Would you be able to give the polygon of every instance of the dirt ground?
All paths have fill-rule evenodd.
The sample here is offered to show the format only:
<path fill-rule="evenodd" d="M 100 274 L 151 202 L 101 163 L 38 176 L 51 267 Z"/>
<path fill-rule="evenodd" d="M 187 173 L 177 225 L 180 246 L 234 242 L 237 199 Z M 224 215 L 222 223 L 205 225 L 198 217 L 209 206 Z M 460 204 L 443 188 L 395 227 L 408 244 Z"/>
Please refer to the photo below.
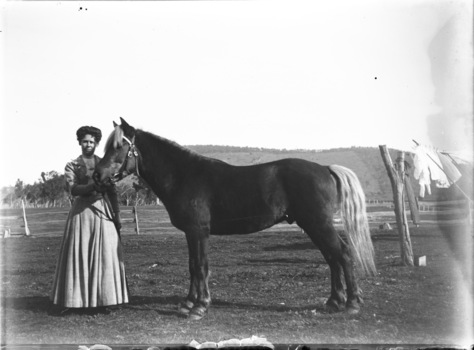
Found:
<path fill-rule="evenodd" d="M 160 218 L 154 218 L 163 229 L 159 231 L 143 229 L 140 235 L 133 234 L 133 224 L 128 224 L 122 238 L 131 302 L 107 315 L 70 315 L 58 317 L 48 315 L 49 294 L 62 234 L 48 234 L 48 227 L 63 224 L 63 214 L 44 214 L 37 217 L 38 224 L 30 223 L 30 229 L 37 233 L 28 237 L 17 235 L 0 241 L 1 250 L 2 344 L 11 346 L 22 344 L 63 344 L 63 348 L 78 349 L 77 345 L 107 344 L 113 348 L 146 349 L 151 345 L 183 345 L 195 340 L 199 342 L 247 338 L 255 335 L 264 337 L 273 344 L 317 344 L 326 346 L 376 344 L 392 344 L 457 345 L 472 344 L 471 328 L 472 324 L 472 228 L 453 221 L 434 222 L 427 216 L 420 227 L 410 227 L 414 255 L 426 257 L 426 267 L 406 267 L 400 265 L 400 248 L 397 230 L 383 230 L 374 224 L 371 231 L 376 253 L 377 277 L 359 277 L 365 303 L 360 313 L 352 316 L 344 313 L 329 313 L 323 305 L 330 292 L 329 269 L 322 256 L 305 234 L 291 226 L 285 226 L 252 235 L 211 238 L 210 254 L 212 307 L 208 315 L 199 322 L 188 321 L 177 313 L 176 305 L 188 292 L 188 263 L 185 237 Z"/>

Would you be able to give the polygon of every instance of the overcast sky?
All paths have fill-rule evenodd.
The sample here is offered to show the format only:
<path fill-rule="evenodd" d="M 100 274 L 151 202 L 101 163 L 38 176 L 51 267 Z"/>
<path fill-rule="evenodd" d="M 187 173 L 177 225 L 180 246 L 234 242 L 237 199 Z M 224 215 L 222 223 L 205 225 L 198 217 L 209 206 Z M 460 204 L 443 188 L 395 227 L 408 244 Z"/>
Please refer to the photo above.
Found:
<path fill-rule="evenodd" d="M 13 185 L 18 178 L 29 184 L 39 179 L 42 171 L 56 170 L 62 174 L 65 163 L 81 154 L 74 134 L 81 125 L 93 125 L 102 129 L 105 139 L 112 130 L 112 121 L 123 117 L 132 125 L 186 145 L 207 144 L 284 148 L 325 149 L 338 147 L 386 145 L 390 148 L 411 150 L 414 140 L 445 150 L 465 153 L 472 150 L 472 1 L 415 0 L 339 1 L 271 1 L 19 2 L 3 1 L 0 36 L 3 62 L 1 136 L 3 156 L 0 186 Z M 102 144 L 96 154 L 103 155 Z"/>

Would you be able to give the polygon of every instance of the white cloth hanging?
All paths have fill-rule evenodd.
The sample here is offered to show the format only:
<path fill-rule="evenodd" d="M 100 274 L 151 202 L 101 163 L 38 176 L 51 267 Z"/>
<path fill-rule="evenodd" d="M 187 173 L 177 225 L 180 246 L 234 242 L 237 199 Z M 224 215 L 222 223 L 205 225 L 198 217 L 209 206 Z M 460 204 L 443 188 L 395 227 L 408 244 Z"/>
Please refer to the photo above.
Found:
<path fill-rule="evenodd" d="M 414 165 L 415 168 L 414 173 L 414 177 L 419 181 L 420 189 L 419 196 L 423 198 L 425 195 L 425 190 L 430 196 L 431 192 L 430 184 L 431 184 L 429 165 L 429 159 L 425 150 L 424 146 L 420 145 L 415 148 Z"/>
<path fill-rule="evenodd" d="M 443 162 L 447 164 L 446 160 L 442 154 L 437 152 L 434 148 L 422 145 L 420 145 L 415 148 L 415 156 L 413 160 L 415 167 L 414 175 L 420 186 L 420 197 L 425 197 L 425 191 L 431 194 L 431 181 L 434 181 L 437 188 L 446 188 L 450 187 L 452 183 L 458 180 L 461 174 L 459 172 L 452 162 L 451 163 L 459 175 L 459 177 L 455 172 L 455 179 L 451 182 L 446 175 Z M 443 161 L 441 161 L 440 156 L 443 156 Z M 449 171 L 454 171 L 451 167 Z"/>
<path fill-rule="evenodd" d="M 438 155 L 437 151 L 431 147 L 426 147 L 427 153 L 429 160 L 429 168 L 432 182 L 433 181 L 436 183 L 436 187 L 441 188 L 449 188 L 451 184 L 450 183 L 443 169 L 443 167 Z"/>

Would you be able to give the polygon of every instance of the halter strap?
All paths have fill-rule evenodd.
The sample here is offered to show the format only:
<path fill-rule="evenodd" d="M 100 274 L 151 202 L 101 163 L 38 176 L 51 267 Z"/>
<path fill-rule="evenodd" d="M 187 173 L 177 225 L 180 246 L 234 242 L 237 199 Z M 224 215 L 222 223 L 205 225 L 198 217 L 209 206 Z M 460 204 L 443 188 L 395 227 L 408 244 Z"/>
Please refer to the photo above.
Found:
<path fill-rule="evenodd" d="M 129 140 L 126 136 L 122 135 L 122 138 L 126 141 L 128 141 L 126 142 L 130 145 L 128 146 L 134 146 L 132 142 L 132 141 Z"/>
<path fill-rule="evenodd" d="M 129 149 L 127 153 L 127 156 L 118 173 L 114 174 L 114 178 L 116 175 L 120 175 L 120 177 L 123 177 L 128 160 L 128 158 L 134 157 L 135 159 L 135 171 L 137 176 L 141 176 L 140 175 L 138 167 L 138 157 L 139 155 L 138 150 L 135 145 L 134 142 L 130 141 L 126 136 L 122 135 L 122 137 L 129 145 Z"/>

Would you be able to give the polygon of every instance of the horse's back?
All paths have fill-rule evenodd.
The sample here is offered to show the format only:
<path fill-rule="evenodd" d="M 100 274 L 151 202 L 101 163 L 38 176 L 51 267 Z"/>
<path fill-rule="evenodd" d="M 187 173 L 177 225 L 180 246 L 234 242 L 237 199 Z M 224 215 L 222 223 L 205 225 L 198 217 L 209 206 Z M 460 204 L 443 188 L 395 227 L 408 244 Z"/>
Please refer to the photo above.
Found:
<path fill-rule="evenodd" d="M 220 170 L 214 173 L 213 186 L 215 191 L 225 195 L 242 193 L 248 195 L 250 191 L 255 195 L 271 196 L 272 192 L 293 189 L 297 190 L 315 188 L 323 189 L 332 185 L 330 173 L 328 167 L 320 164 L 302 159 L 292 158 L 287 158 L 279 160 L 248 166 L 233 166 L 223 163 L 223 167 L 219 166 Z"/>

